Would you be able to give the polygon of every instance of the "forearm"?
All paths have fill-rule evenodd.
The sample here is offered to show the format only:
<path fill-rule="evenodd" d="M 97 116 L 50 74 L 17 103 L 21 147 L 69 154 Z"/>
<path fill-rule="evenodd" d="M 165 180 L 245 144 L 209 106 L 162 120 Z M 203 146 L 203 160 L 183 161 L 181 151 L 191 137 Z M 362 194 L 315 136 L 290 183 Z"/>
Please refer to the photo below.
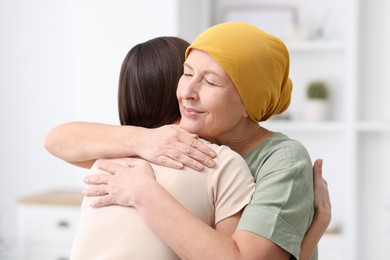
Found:
<path fill-rule="evenodd" d="M 47 150 L 55 156 L 68 162 L 83 167 L 90 167 L 96 158 L 102 158 L 123 157 L 135 155 L 132 140 L 129 136 L 137 135 L 138 127 L 127 127 L 104 124 L 84 122 L 72 122 L 60 125 L 52 129 L 47 135 L 45 139 L 44 145 Z"/>
<path fill-rule="evenodd" d="M 139 191 L 144 195 L 137 197 L 135 206 L 153 231 L 182 259 L 239 259 L 239 250 L 234 240 L 230 237 L 226 236 L 207 225 L 191 214 L 185 209 L 167 192 L 158 184 L 154 181 L 150 181 L 145 186 L 145 181 L 142 186 L 148 188 L 147 191 Z"/>
<path fill-rule="evenodd" d="M 83 181 L 91 186 L 84 191 L 86 196 L 94 196 L 101 193 L 90 205 L 94 207 L 101 207 L 111 205 L 131 206 L 136 208 L 149 227 L 182 259 L 221 259 L 225 260 L 234 259 L 258 260 L 265 259 L 288 259 L 290 254 L 271 241 L 261 236 L 248 231 L 234 231 L 241 213 L 239 212 L 222 220 L 217 223 L 215 229 L 198 219 L 188 211 L 157 182 L 150 164 L 143 160 L 135 159 L 127 159 L 126 166 L 107 161 L 101 160 L 96 164 L 97 168 L 112 174 L 90 175 L 85 177 Z"/>
<path fill-rule="evenodd" d="M 45 140 L 45 148 L 54 155 L 70 163 L 84 167 L 91 167 L 93 163 L 96 159 L 138 156 L 148 161 L 165 166 L 179 169 L 184 166 L 188 166 L 196 170 L 201 170 L 204 166 L 211 167 L 215 167 L 215 162 L 213 159 L 216 155 L 214 151 L 201 141 L 197 139 L 197 136 L 189 133 L 175 125 L 169 125 L 157 128 L 151 129 L 133 126 L 120 126 L 97 123 L 77 122 L 71 122 L 56 127 L 49 132 Z"/>
<path fill-rule="evenodd" d="M 311 226 L 305 234 L 304 240 L 302 241 L 301 246 L 300 259 L 303 260 L 310 260 L 313 253 L 321 238 L 325 232 L 330 222 L 331 217 L 330 215 L 330 211 L 326 211 L 322 212 L 316 212 L 313 219 Z"/>

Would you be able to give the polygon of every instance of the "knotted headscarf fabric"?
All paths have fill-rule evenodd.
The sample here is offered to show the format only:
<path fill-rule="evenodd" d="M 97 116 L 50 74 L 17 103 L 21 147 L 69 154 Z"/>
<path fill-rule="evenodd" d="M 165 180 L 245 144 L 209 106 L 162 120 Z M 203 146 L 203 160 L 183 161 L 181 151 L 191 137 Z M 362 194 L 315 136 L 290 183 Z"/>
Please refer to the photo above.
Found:
<path fill-rule="evenodd" d="M 254 26 L 243 22 L 228 22 L 219 24 L 209 28 L 198 36 L 187 49 L 186 54 L 186 59 L 192 49 L 197 49 L 208 53 L 225 71 L 229 76 L 236 87 L 243 102 L 249 117 L 254 122 L 258 122 L 266 120 L 273 115 L 281 113 L 287 109 L 290 103 L 292 88 L 292 83 L 289 77 L 289 55 L 286 47 L 281 40 L 274 36 L 265 32 Z"/>

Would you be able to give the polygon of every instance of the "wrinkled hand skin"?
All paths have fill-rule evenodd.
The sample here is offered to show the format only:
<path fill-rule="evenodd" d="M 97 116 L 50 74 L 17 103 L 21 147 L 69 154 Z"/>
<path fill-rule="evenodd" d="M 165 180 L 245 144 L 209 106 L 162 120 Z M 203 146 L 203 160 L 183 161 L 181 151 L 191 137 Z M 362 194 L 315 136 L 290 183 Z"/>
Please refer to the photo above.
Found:
<path fill-rule="evenodd" d="M 96 165 L 99 169 L 105 171 L 110 174 L 99 174 L 89 175 L 84 178 L 84 182 L 88 185 L 83 192 L 86 196 L 94 196 L 95 198 L 92 202 L 91 207 L 100 207 L 112 205 L 130 206 L 134 206 L 134 194 L 136 191 L 138 185 L 145 185 L 144 180 L 151 180 L 155 181 L 155 176 L 150 163 L 142 159 L 130 159 L 126 159 L 126 166 L 112 161 L 99 160 Z"/>
<path fill-rule="evenodd" d="M 153 129 L 148 129 L 138 146 L 137 149 L 139 156 L 153 163 L 173 168 L 180 169 L 187 166 L 196 170 L 202 170 L 204 166 L 211 168 L 215 166 L 214 158 L 216 157 L 216 153 L 209 147 L 200 141 L 197 135 L 190 133 L 176 125 L 168 125 Z"/>

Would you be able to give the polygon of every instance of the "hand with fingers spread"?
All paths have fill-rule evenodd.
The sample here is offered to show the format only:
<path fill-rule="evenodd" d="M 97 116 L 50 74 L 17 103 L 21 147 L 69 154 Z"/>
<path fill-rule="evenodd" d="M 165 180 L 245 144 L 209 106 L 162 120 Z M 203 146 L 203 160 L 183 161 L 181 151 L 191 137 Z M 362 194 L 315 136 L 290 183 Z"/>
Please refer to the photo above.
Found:
<path fill-rule="evenodd" d="M 205 166 L 212 168 L 216 165 L 213 159 L 217 155 L 211 148 L 200 141 L 197 135 L 192 134 L 176 125 L 167 125 L 154 129 L 145 129 L 144 138 L 141 138 L 139 144 L 136 149 L 138 156 L 156 164 L 179 169 L 187 166 L 200 171 Z"/>
<path fill-rule="evenodd" d="M 103 174 L 89 175 L 84 178 L 84 182 L 89 185 L 86 188 L 83 193 L 87 196 L 95 196 L 96 198 L 91 205 L 93 207 L 101 207 L 110 205 L 133 206 L 134 202 L 133 192 L 140 185 L 145 185 L 145 181 L 155 180 L 155 176 L 152 168 L 149 163 L 141 159 L 127 159 L 125 165 L 109 161 L 101 160 L 96 163 L 98 168 L 110 174 Z"/>

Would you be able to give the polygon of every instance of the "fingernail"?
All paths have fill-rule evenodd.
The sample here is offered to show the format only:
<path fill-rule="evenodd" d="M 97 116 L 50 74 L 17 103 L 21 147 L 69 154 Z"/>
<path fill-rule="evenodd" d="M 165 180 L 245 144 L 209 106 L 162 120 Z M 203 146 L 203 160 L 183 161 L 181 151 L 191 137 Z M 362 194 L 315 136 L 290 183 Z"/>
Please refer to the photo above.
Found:
<path fill-rule="evenodd" d="M 184 166 L 182 163 L 178 162 L 177 161 L 176 166 L 178 169 L 182 169 Z"/>
<path fill-rule="evenodd" d="M 215 161 L 213 160 L 208 160 L 207 162 L 207 166 L 211 168 L 213 168 L 215 165 Z"/>
<path fill-rule="evenodd" d="M 203 170 L 203 165 L 200 163 L 196 163 L 195 166 L 196 170 L 200 171 Z"/>

